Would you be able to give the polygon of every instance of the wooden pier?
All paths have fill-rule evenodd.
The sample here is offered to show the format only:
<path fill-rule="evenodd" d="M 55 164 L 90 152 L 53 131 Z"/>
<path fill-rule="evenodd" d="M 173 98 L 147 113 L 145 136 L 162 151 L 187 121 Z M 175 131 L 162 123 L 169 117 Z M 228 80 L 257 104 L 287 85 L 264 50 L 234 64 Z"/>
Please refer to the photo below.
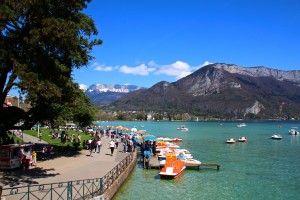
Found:
<path fill-rule="evenodd" d="M 220 164 L 213 164 L 215 163 L 211 164 L 205 163 L 201 163 L 200 167 L 201 166 L 212 167 L 216 167 L 219 172 L 220 169 Z"/>
<path fill-rule="evenodd" d="M 162 165 L 160 165 L 159 161 L 157 157 L 158 156 L 155 156 L 151 155 L 151 158 L 149 162 L 144 158 L 143 157 L 144 167 L 146 169 L 160 169 L 164 166 Z M 216 167 L 216 168 L 219 172 L 220 168 L 220 164 L 210 163 L 202 163 L 200 164 L 190 164 L 186 165 L 187 169 L 192 168 L 199 170 L 201 169 L 201 166 L 208 167 Z"/>

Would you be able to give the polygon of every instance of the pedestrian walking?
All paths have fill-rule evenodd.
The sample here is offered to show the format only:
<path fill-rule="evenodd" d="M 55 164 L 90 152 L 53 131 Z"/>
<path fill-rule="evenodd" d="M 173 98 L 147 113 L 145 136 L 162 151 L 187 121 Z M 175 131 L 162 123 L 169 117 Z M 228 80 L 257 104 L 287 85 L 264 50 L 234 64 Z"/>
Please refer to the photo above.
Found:
<path fill-rule="evenodd" d="M 102 145 L 101 140 L 100 138 L 97 142 L 97 143 L 98 152 L 96 153 L 100 153 L 101 147 Z"/>
<path fill-rule="evenodd" d="M 115 143 L 113 139 L 111 139 L 111 141 L 109 143 L 109 147 L 111 151 L 111 157 L 113 155 L 115 147 Z"/>
<path fill-rule="evenodd" d="M 119 139 L 119 137 L 117 136 L 115 141 L 116 149 L 118 149 Z"/>
<path fill-rule="evenodd" d="M 39 141 L 43 140 L 42 139 L 42 132 L 41 130 L 38 134 L 39 138 Z"/>
<path fill-rule="evenodd" d="M 91 139 L 89 139 L 88 142 L 88 144 L 90 152 L 90 157 L 93 157 L 92 152 L 93 154 L 94 145 L 94 141 Z"/>
<path fill-rule="evenodd" d="M 97 147 L 97 140 L 94 139 L 93 142 L 93 152 L 96 153 Z"/>
<path fill-rule="evenodd" d="M 124 140 L 123 145 L 123 153 L 127 153 L 126 152 L 127 143 L 126 140 Z"/>

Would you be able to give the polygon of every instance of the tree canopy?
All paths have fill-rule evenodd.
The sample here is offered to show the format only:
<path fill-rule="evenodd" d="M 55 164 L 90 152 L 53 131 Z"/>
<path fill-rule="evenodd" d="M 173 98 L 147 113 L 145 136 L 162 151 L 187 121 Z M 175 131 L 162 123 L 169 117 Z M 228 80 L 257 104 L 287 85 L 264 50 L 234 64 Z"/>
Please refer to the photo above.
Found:
<path fill-rule="evenodd" d="M 95 111 L 91 106 L 88 99 L 73 80 L 72 75 L 73 68 L 79 68 L 87 65 L 92 58 L 91 53 L 92 48 L 96 45 L 100 45 L 102 41 L 98 39 L 94 39 L 98 33 L 94 21 L 81 11 L 87 7 L 90 0 L 21 0 L 2 0 L 0 7 L 0 90 L 0 101 L 3 105 L 0 109 L 0 132 L 13 128 L 15 123 L 22 121 L 24 128 L 29 127 L 39 121 L 47 120 L 53 122 L 60 120 L 71 120 L 80 121 L 82 125 L 92 121 Z M 30 102 L 31 108 L 25 111 L 13 106 L 11 107 L 4 106 L 5 98 L 12 89 L 17 90 Z"/>

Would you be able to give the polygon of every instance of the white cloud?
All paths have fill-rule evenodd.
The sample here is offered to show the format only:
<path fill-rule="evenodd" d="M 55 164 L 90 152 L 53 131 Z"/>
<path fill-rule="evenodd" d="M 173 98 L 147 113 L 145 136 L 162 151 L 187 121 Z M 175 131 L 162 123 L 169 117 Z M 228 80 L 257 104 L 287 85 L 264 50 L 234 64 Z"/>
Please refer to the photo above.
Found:
<path fill-rule="evenodd" d="M 202 64 L 197 66 L 191 66 L 187 63 L 180 61 L 176 61 L 175 63 L 164 65 L 160 65 L 155 62 L 155 61 L 152 60 L 145 64 L 141 64 L 135 67 L 131 67 L 126 65 L 112 67 L 114 66 L 107 66 L 104 64 L 93 63 L 95 67 L 94 70 L 101 71 L 114 71 L 116 70 L 120 72 L 120 73 L 137 75 L 146 76 L 151 75 L 149 74 L 153 73 L 156 75 L 161 75 L 174 76 L 176 80 L 177 80 L 186 76 L 192 73 L 202 67 L 213 63 L 206 61 Z"/>
<path fill-rule="evenodd" d="M 99 65 L 98 63 L 94 63 L 94 67 L 95 65 L 94 70 L 99 71 L 106 71 L 106 72 L 114 70 L 113 69 L 113 67 L 109 66 L 107 66 L 104 64 Z"/>
<path fill-rule="evenodd" d="M 156 62 L 152 60 L 148 62 L 148 66 L 156 67 L 160 66 L 159 65 L 155 63 Z"/>
<path fill-rule="evenodd" d="M 160 66 L 160 69 L 154 73 L 158 75 L 160 74 L 163 74 L 171 76 L 175 76 L 177 80 L 178 79 L 182 78 L 192 73 L 192 68 L 189 64 L 179 61 L 176 62 L 172 64 Z"/>
<path fill-rule="evenodd" d="M 140 65 L 136 67 L 129 67 L 125 65 L 124 65 L 120 67 L 119 68 L 119 72 L 125 73 L 128 74 L 140 75 L 145 76 L 149 75 L 149 73 L 155 71 L 155 68 L 150 68 L 145 65 L 145 64 L 141 64 L 143 65 Z"/>
<path fill-rule="evenodd" d="M 88 86 L 84 84 L 79 84 L 79 88 L 82 90 L 87 90 Z"/>

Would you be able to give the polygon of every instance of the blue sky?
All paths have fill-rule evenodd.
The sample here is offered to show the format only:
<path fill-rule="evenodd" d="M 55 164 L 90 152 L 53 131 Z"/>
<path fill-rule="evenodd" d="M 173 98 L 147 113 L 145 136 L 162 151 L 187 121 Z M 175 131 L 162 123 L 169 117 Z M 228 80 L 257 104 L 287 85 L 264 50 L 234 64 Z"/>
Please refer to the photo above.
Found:
<path fill-rule="evenodd" d="M 94 48 L 92 52 L 94 59 L 90 61 L 89 65 L 73 72 L 74 81 L 83 86 L 89 86 L 94 83 L 111 84 L 131 84 L 146 87 L 150 87 L 160 81 L 173 82 L 195 71 L 204 65 L 210 63 L 221 63 L 234 64 L 245 67 L 263 66 L 281 70 L 300 70 L 300 0 L 294 0 L 93 0 L 84 12 L 95 21 L 99 33 L 97 37 L 103 40 L 103 44 Z"/>
<path fill-rule="evenodd" d="M 195 71 L 207 63 L 220 63 L 234 64 L 245 67 L 263 66 L 281 70 L 300 70 L 300 1 L 294 0 L 210 0 L 93 0 L 84 12 L 94 20 L 99 31 L 98 38 L 103 39 L 103 44 L 94 48 L 92 54 L 96 58 L 87 66 L 73 72 L 75 82 L 87 86 L 94 83 L 111 84 L 131 84 L 146 87 L 150 87 L 160 81 L 173 82 Z"/>

